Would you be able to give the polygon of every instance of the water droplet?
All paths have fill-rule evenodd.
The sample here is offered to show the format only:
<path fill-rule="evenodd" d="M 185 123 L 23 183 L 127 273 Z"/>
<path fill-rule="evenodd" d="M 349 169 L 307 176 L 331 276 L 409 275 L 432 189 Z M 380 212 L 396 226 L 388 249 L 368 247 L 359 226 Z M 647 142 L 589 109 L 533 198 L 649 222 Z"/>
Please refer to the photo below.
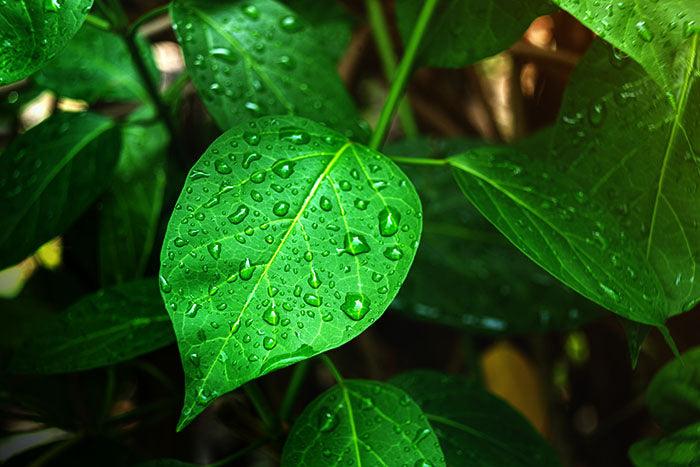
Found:
<path fill-rule="evenodd" d="M 260 16 L 260 12 L 258 8 L 254 5 L 253 5 L 248 4 L 243 6 L 242 10 L 244 15 L 249 18 L 253 20 L 257 20 Z"/>
<path fill-rule="evenodd" d="M 62 3 L 60 0 L 45 0 L 44 3 L 44 10 L 47 12 L 57 12 L 61 9 Z"/>
<path fill-rule="evenodd" d="M 361 320 L 369 311 L 371 302 L 367 297 L 359 293 L 347 293 L 344 302 L 341 306 L 341 310 L 350 318 L 355 321 Z"/>
<path fill-rule="evenodd" d="M 310 135 L 306 132 L 298 128 L 292 127 L 286 127 L 281 129 L 280 128 L 279 137 L 280 140 L 292 143 L 296 145 L 302 145 L 307 144 L 310 140 Z"/>
<path fill-rule="evenodd" d="M 279 23 L 281 29 L 287 32 L 297 32 L 302 29 L 302 25 L 300 21 L 296 17 L 292 15 L 289 15 L 282 17 Z"/>
<path fill-rule="evenodd" d="M 235 225 L 240 224 L 248 216 L 249 212 L 249 208 L 245 205 L 241 203 L 234 212 L 227 217 L 230 222 Z"/>
<path fill-rule="evenodd" d="M 353 203 L 356 208 L 360 210 L 366 210 L 368 206 L 369 202 L 358 198 L 356 198 Z"/>
<path fill-rule="evenodd" d="M 194 302 L 192 302 L 190 306 L 186 312 L 185 311 L 185 316 L 192 318 L 196 317 L 196 316 L 198 312 L 201 307 L 200 305 Z"/>
<path fill-rule="evenodd" d="M 403 256 L 403 251 L 397 246 L 390 246 L 385 249 L 383 253 L 386 258 L 393 261 L 397 261 L 401 259 Z"/>
<path fill-rule="evenodd" d="M 245 131 L 242 136 L 244 140 L 248 145 L 252 146 L 256 146 L 260 143 L 261 139 L 260 135 L 256 133 L 248 131 Z"/>
<path fill-rule="evenodd" d="M 391 207 L 383 208 L 378 215 L 379 227 L 380 234 L 385 237 L 391 236 L 398 233 L 401 216 L 397 209 Z"/>
<path fill-rule="evenodd" d="M 160 275 L 159 276 L 159 282 L 160 288 L 163 293 L 170 293 L 173 289 L 164 276 Z"/>
<path fill-rule="evenodd" d="M 213 259 L 218 260 L 220 256 L 222 247 L 220 242 L 215 242 L 208 245 L 207 249 L 209 253 Z"/>
<path fill-rule="evenodd" d="M 318 289 L 322 283 L 317 274 L 315 270 L 316 269 L 311 269 L 311 272 L 309 277 L 307 281 L 309 285 L 310 286 L 315 289 Z"/>
<path fill-rule="evenodd" d="M 294 172 L 294 167 L 296 163 L 292 161 L 288 160 L 280 160 L 275 163 L 272 168 L 272 172 L 284 179 L 289 178 Z"/>
<path fill-rule="evenodd" d="M 231 50 L 223 47 L 217 47 L 219 48 L 214 48 L 209 51 L 209 53 L 212 57 L 217 58 L 230 63 L 237 63 L 237 58 Z"/>
<path fill-rule="evenodd" d="M 271 337 L 265 337 L 263 340 L 263 347 L 267 350 L 271 350 L 275 347 L 277 343 L 275 339 Z"/>
<path fill-rule="evenodd" d="M 239 263 L 239 275 L 242 280 L 246 281 L 250 279 L 253 275 L 255 271 L 256 265 L 253 264 L 249 258 L 247 258 Z"/>
<path fill-rule="evenodd" d="M 182 247 L 188 244 L 188 241 L 180 237 L 176 237 L 173 242 L 176 247 Z"/>
<path fill-rule="evenodd" d="M 637 31 L 638 36 L 645 42 L 650 42 L 653 40 L 654 36 L 653 32 L 649 28 L 647 24 L 643 19 L 635 24 L 635 27 Z"/>
<path fill-rule="evenodd" d="M 319 296 L 313 293 L 306 293 L 303 297 L 304 302 L 305 302 L 309 305 L 314 307 L 318 307 L 321 306 L 322 302 L 322 298 Z"/>
<path fill-rule="evenodd" d="M 246 154 L 242 163 L 243 168 L 247 169 L 250 168 L 251 164 L 256 161 L 260 159 L 261 159 L 262 156 L 258 153 L 256 152 L 253 152 Z"/>
<path fill-rule="evenodd" d="M 275 326 L 279 323 L 280 317 L 278 313 L 276 311 L 274 307 L 270 307 L 263 313 L 262 317 L 264 321 L 273 326 Z"/>
<path fill-rule="evenodd" d="M 339 250 L 339 254 L 346 253 L 352 256 L 356 256 L 370 251 L 370 247 L 367 242 L 364 236 L 358 233 L 349 233 L 351 232 L 345 234 L 344 241 L 344 248 L 341 250 Z"/>
<path fill-rule="evenodd" d="M 613 301 L 618 302 L 620 301 L 620 296 L 618 292 L 617 292 L 613 289 L 602 283 L 598 283 L 601 289 L 607 296 L 613 300 Z"/>
<path fill-rule="evenodd" d="M 325 196 L 321 196 L 319 204 L 322 210 L 327 211 L 327 212 L 332 210 L 332 204 L 330 199 Z"/>
<path fill-rule="evenodd" d="M 595 127 L 599 127 L 603 122 L 605 118 L 607 112 L 605 102 L 601 101 L 599 102 L 595 102 L 590 105 L 588 111 L 588 119 L 590 124 Z"/>
<path fill-rule="evenodd" d="M 287 215 L 289 211 L 290 207 L 289 203 L 288 203 L 284 201 L 278 201 L 273 207 L 273 212 L 276 216 L 281 217 L 283 217 Z"/>
<path fill-rule="evenodd" d="M 329 432 L 335 429 L 338 424 L 338 418 L 336 415 L 326 408 L 322 408 L 318 416 L 318 427 L 319 431 L 324 432 Z"/>

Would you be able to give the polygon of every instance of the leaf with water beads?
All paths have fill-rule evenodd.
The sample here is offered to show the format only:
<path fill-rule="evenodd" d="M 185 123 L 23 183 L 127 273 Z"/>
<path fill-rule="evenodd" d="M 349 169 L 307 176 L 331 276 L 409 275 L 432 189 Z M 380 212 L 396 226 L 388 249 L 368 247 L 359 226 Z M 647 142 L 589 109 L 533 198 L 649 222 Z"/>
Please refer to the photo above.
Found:
<path fill-rule="evenodd" d="M 296 117 L 267 117 L 233 128 L 213 143 L 191 171 L 170 220 L 161 255 L 161 282 L 164 299 L 174 324 L 186 376 L 186 397 L 180 427 L 184 426 L 218 396 L 264 374 L 318 354 L 353 339 L 382 315 L 404 280 L 417 249 L 422 226 L 420 202 L 411 183 L 394 163 L 384 156 L 314 122 Z M 225 159 L 227 168 L 223 170 L 220 161 Z M 359 208 L 355 199 L 365 200 Z"/>
<path fill-rule="evenodd" d="M 398 465 L 434 467 L 445 466 L 445 460 L 435 433 L 418 405 L 405 392 L 394 386 L 374 381 L 346 380 L 327 391 L 310 403 L 294 424 L 284 447 L 281 465 L 285 467 L 303 465 L 345 466 L 378 465 Z"/>

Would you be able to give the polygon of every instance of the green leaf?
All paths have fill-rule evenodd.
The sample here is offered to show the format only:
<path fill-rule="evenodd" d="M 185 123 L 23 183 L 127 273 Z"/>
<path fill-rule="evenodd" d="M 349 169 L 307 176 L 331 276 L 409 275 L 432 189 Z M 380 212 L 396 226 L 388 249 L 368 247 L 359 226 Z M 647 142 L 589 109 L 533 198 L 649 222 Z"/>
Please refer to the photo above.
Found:
<path fill-rule="evenodd" d="M 168 132 L 161 123 L 143 124 L 137 122 L 155 117 L 154 109 L 144 108 L 132 114 L 129 121 L 122 129 L 122 149 L 112 185 L 103 198 L 100 216 L 100 227 L 99 248 L 102 280 L 103 284 L 118 283 L 137 278 L 143 274 L 150 256 L 158 227 L 163 199 L 166 179 L 165 170 L 165 153 L 169 139 Z"/>
<path fill-rule="evenodd" d="M 325 123 L 351 137 L 364 137 L 367 131 L 360 126 L 358 113 L 335 70 L 335 65 L 320 45 L 320 41 L 309 24 L 287 7 L 273 0 L 234 1 L 212 0 L 177 0 L 172 3 L 171 12 L 175 29 L 194 83 L 211 115 L 221 128 L 226 129 L 261 116 L 280 114 L 297 115 Z"/>
<path fill-rule="evenodd" d="M 163 312 L 156 280 L 149 279 L 115 286 L 85 297 L 61 313 L 54 314 L 53 318 L 32 329 L 31 334 L 27 335 L 25 344 L 14 356 L 10 364 L 10 370 L 17 373 L 39 373 L 43 374 L 73 372 L 117 363 L 157 349 L 171 343 L 174 338 L 167 314 Z"/>
<path fill-rule="evenodd" d="M 555 4 L 567 11 L 602 38 L 629 55 L 638 62 L 666 89 L 675 89 L 677 78 L 677 70 L 676 63 L 678 52 L 685 49 L 696 40 L 700 29 L 700 9 L 697 4 L 697 0 L 660 0 L 641 2 L 634 0 L 626 0 L 611 2 L 601 2 L 597 0 L 553 0 Z"/>
<path fill-rule="evenodd" d="M 313 465 L 317 466 L 379 465 L 444 466 L 445 461 L 436 436 L 418 405 L 403 391 L 391 385 L 374 381 L 346 380 L 324 393 L 307 406 L 295 423 L 284 446 L 281 466 Z"/>
<path fill-rule="evenodd" d="M 683 354 L 682 359 L 675 359 L 663 367 L 655 376 L 647 389 L 646 400 L 650 411 L 654 418 L 666 432 L 670 432 L 692 423 L 700 421 L 700 347 L 697 347 Z"/>
<path fill-rule="evenodd" d="M 660 439 L 647 439 L 636 443 L 630 448 L 629 456 L 635 467 L 684 467 L 700 465 L 700 423 L 696 423 Z"/>
<path fill-rule="evenodd" d="M 193 167 L 170 220 L 161 255 L 161 282 L 164 298 L 175 327 L 186 376 L 186 394 L 180 429 L 188 423 L 218 396 L 266 373 L 340 346 L 361 333 L 381 315 L 394 298 L 411 265 L 421 233 L 421 204 L 410 181 L 389 159 L 314 122 L 296 117 L 267 117 L 231 129 L 213 143 Z"/>
<path fill-rule="evenodd" d="M 547 0 L 492 0 L 486 1 L 464 0 L 451 0 L 440 3 L 434 14 L 420 49 L 418 61 L 423 65 L 438 67 L 459 67 L 473 63 L 503 51 L 520 39 L 533 20 L 540 16 L 550 13 L 553 9 Z M 397 22 L 402 39 L 407 43 L 424 2 L 420 0 L 400 0 L 396 5 Z"/>
<path fill-rule="evenodd" d="M 318 8 L 318 0 L 283 0 L 287 6 L 311 25 L 313 32 L 317 37 L 320 45 L 328 54 L 332 60 L 338 61 L 346 51 L 352 36 L 352 18 L 342 5 L 336 1 L 324 2 L 323 8 Z"/>
<path fill-rule="evenodd" d="M 92 4 L 92 0 L 67 0 L 63 1 L 27 0 L 14 0 L 4 2 L 0 11 L 0 85 L 25 78 L 40 68 L 49 60 L 65 47 L 67 43 L 80 28 Z"/>
<path fill-rule="evenodd" d="M 631 365 L 633 369 L 637 367 L 640 352 L 644 342 L 651 331 L 652 327 L 647 325 L 624 319 L 621 320 L 627 338 L 628 350 L 630 357 Z"/>
<path fill-rule="evenodd" d="M 700 254 L 700 193 L 698 189 L 699 159 L 693 148 L 700 147 L 700 127 L 694 123 L 700 116 L 700 88 L 696 84 L 698 71 L 697 38 L 691 48 L 680 55 L 676 78 L 677 92 L 672 99 L 636 64 L 630 61 L 618 61 L 602 43 L 596 43 L 577 69 L 571 81 L 558 122 L 554 127 L 512 147 L 477 149 L 451 159 L 456 177 L 464 193 L 489 220 L 529 257 L 574 290 L 626 318 L 650 325 L 661 325 L 667 318 L 692 308 L 700 297 L 700 281 L 694 280 Z"/>
<path fill-rule="evenodd" d="M 120 139 L 119 130 L 110 119 L 91 113 L 57 113 L 19 137 L 0 155 L 0 216 L 3 220 L 3 228 L 0 232 L 0 269 L 22 260 L 44 243 L 64 231 L 96 198 L 107 186 L 115 166 L 120 149 Z"/>
<path fill-rule="evenodd" d="M 37 83 L 53 91 L 60 96 L 84 100 L 91 103 L 99 100 L 110 101 L 135 100 L 146 102 L 150 99 L 124 41 L 119 35 L 85 25 L 76 35 L 62 52 L 37 74 L 36 79 Z M 159 75 L 148 42 L 137 39 L 145 63 L 153 79 L 157 82 Z"/>
<path fill-rule="evenodd" d="M 481 333 L 521 333 L 572 328 L 597 316 L 595 305 L 562 285 L 522 254 L 475 209 L 465 205 L 464 198 L 449 172 L 444 170 L 413 167 L 407 173 L 420 193 L 424 206 L 424 232 L 414 265 L 392 306 L 415 317 Z M 472 141 L 419 139 L 392 145 L 385 150 L 386 154 L 401 156 L 443 156 L 460 152 L 484 144 Z"/>
<path fill-rule="evenodd" d="M 406 391 L 421 408 L 437 435 L 443 450 L 447 465 L 492 466 L 556 466 L 561 464 L 553 450 L 522 415 L 500 399 L 488 393 L 474 382 L 462 376 L 448 375 L 426 370 L 416 370 L 390 379 L 392 384 Z"/>

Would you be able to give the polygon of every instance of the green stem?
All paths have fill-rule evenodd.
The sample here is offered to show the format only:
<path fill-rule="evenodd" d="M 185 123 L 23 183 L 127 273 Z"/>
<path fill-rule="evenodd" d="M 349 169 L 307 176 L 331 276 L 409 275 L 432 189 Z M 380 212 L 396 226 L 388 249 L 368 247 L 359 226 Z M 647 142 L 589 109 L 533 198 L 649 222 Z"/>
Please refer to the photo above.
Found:
<path fill-rule="evenodd" d="M 344 386 L 344 380 L 342 376 L 337 368 L 331 359 L 326 354 L 322 354 L 320 357 L 322 361 L 327 367 L 337 382 L 340 386 Z"/>
<path fill-rule="evenodd" d="M 190 81 L 190 77 L 187 71 L 185 70 L 177 76 L 177 77 L 167 89 L 164 93 L 164 99 L 168 105 L 174 106 L 174 104 L 178 102 L 180 95 L 185 87 Z"/>
<path fill-rule="evenodd" d="M 94 15 L 88 14 L 85 20 L 86 24 L 87 24 L 101 30 L 106 31 L 111 31 L 111 24 L 107 21 L 99 17 Z"/>
<path fill-rule="evenodd" d="M 369 146 L 376 150 L 381 146 L 388 132 L 391 121 L 411 73 L 421 40 L 427 28 L 438 0 L 425 0 L 407 45 L 405 51 L 392 82 L 387 99 L 381 112 L 377 126 L 372 135 Z"/>
<path fill-rule="evenodd" d="M 280 419 L 284 421 L 288 420 L 302 384 L 303 383 L 309 368 L 309 360 L 298 363 L 295 367 L 280 408 Z"/>
<path fill-rule="evenodd" d="M 242 387 L 262 420 L 268 434 L 275 434 L 278 430 L 278 420 L 257 383 L 253 382 L 250 382 Z"/>
<path fill-rule="evenodd" d="M 395 162 L 402 164 L 412 165 L 429 166 L 438 166 L 449 165 L 449 159 L 444 159 L 422 158 L 411 157 L 391 156 L 390 158 Z"/>
<path fill-rule="evenodd" d="M 379 0 L 365 0 L 367 10 L 370 24 L 373 34 L 386 79 L 391 81 L 396 72 L 397 63 L 393 48 L 385 15 Z M 398 116 L 405 134 L 408 138 L 415 138 L 419 133 L 417 125 L 408 100 L 404 98 L 399 105 L 398 112 Z"/>
<path fill-rule="evenodd" d="M 146 13 L 133 22 L 128 29 L 128 35 L 135 36 L 142 25 L 150 21 L 155 18 L 164 14 L 168 12 L 169 6 L 169 2 L 168 4 L 158 7 Z"/>

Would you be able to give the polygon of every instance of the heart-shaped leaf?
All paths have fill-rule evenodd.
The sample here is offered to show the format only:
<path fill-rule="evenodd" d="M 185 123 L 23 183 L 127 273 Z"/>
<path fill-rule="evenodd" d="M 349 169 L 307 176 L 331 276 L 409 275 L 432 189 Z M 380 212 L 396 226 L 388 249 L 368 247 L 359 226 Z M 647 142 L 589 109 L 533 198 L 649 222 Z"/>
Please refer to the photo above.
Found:
<path fill-rule="evenodd" d="M 180 427 L 184 426 L 216 397 L 268 372 L 338 347 L 359 334 L 384 313 L 405 278 L 416 251 L 421 231 L 421 204 L 410 181 L 389 159 L 316 123 L 296 117 L 267 117 L 233 128 L 214 142 L 192 169 L 169 223 L 161 255 L 161 287 L 175 328 L 186 376 L 186 396 Z"/>
<path fill-rule="evenodd" d="M 667 318 L 692 308 L 700 297 L 700 283 L 695 277 L 700 257 L 700 192 L 698 188 L 699 160 L 694 148 L 700 147 L 700 129 L 695 122 L 700 118 L 700 88 L 698 84 L 697 36 L 691 47 L 679 54 L 675 78 L 675 93 L 667 94 L 634 62 L 620 59 L 602 43 L 596 43 L 576 70 L 566 95 L 559 121 L 554 127 L 510 148 L 477 149 L 452 159 L 456 177 L 464 193 L 491 222 L 532 259 L 573 289 L 626 318 L 651 325 L 661 325 Z"/>
<path fill-rule="evenodd" d="M 452 376 L 425 370 L 417 370 L 392 378 L 391 383 L 405 391 L 419 405 L 438 436 L 448 465 L 493 466 L 557 466 L 561 464 L 553 450 L 522 415 L 498 398 L 488 393 L 474 382 L 462 376 Z"/>
<path fill-rule="evenodd" d="M 601 37 L 615 46 L 638 62 L 666 89 L 675 89 L 677 82 L 677 51 L 685 49 L 692 43 L 697 41 L 700 30 L 700 10 L 696 0 L 659 0 L 644 2 L 629 0 L 602 2 L 598 0 L 552 0 L 558 5 L 571 14 Z"/>
<path fill-rule="evenodd" d="M 0 85 L 25 78 L 37 70 L 62 49 L 81 27 L 92 5 L 93 0 L 73 0 L 55 1 L 33 0 L 14 0 L 3 2 L 0 12 L 0 70 Z"/>
<path fill-rule="evenodd" d="M 58 373 L 73 372 L 117 363 L 157 349 L 172 342 L 174 338 L 167 314 L 163 310 L 156 279 L 149 279 L 124 284 L 99 291 L 82 299 L 63 312 L 52 314 L 51 318 L 43 321 L 24 337 L 26 342 L 16 353 L 10 364 L 10 370 L 19 373 Z"/>
<path fill-rule="evenodd" d="M 96 198 L 107 187 L 116 163 L 120 149 L 120 133 L 112 120 L 92 113 L 57 113 L 19 137 L 6 149 L 0 158 L 0 217 L 3 221 L 3 227 L 0 231 L 0 268 L 13 264 L 23 259 L 44 243 L 65 230 Z"/>
<path fill-rule="evenodd" d="M 123 38 L 113 33 L 90 27 L 85 27 L 80 30 L 63 51 L 59 54 L 36 75 L 36 82 L 61 96 L 93 102 L 100 100 L 109 101 L 132 100 L 148 101 L 149 97 L 138 72 L 134 65 Z M 147 41 L 137 38 L 137 43 L 152 78 L 157 82 L 160 76 Z"/>
<path fill-rule="evenodd" d="M 445 460 L 435 433 L 419 406 L 403 391 L 391 385 L 374 381 L 346 380 L 327 391 L 309 404 L 294 424 L 284 448 L 281 465 L 287 467 L 303 465 L 351 466 L 378 465 L 445 466 Z"/>
<path fill-rule="evenodd" d="M 550 13 L 553 9 L 550 3 L 544 0 L 490 0 L 486 1 L 464 0 L 451 0 L 439 2 L 421 46 L 419 61 L 423 65 L 439 67 L 459 67 L 471 64 L 505 50 L 518 40 L 535 18 Z M 423 4 L 423 0 L 401 0 L 396 3 L 397 24 L 403 40 L 407 43 L 418 17 Z"/>
<path fill-rule="evenodd" d="M 366 130 L 359 125 L 358 113 L 335 70 L 335 64 L 320 45 L 320 39 L 306 21 L 284 5 L 274 0 L 233 1 L 213 0 L 177 0 L 172 3 L 171 12 L 175 29 L 194 83 L 211 115 L 221 128 L 226 129 L 245 121 L 267 115 L 283 114 L 296 115 L 315 119 L 356 138 L 365 136 Z"/>

